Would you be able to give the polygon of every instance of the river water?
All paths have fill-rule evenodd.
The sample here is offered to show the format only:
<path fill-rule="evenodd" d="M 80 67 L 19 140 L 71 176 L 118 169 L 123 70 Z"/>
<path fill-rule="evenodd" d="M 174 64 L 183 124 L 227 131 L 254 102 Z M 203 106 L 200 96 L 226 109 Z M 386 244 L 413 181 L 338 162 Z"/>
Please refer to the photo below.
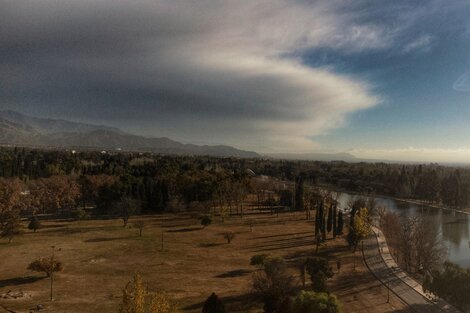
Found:
<path fill-rule="evenodd" d="M 403 216 L 423 216 L 431 222 L 436 224 L 439 229 L 443 243 L 447 248 L 447 259 L 462 266 L 470 267 L 470 215 L 449 210 L 444 210 L 429 206 L 410 203 L 384 197 L 375 197 L 379 207 L 384 207 L 398 213 Z M 339 198 L 339 208 L 347 208 L 349 203 L 354 196 L 343 192 Z"/>

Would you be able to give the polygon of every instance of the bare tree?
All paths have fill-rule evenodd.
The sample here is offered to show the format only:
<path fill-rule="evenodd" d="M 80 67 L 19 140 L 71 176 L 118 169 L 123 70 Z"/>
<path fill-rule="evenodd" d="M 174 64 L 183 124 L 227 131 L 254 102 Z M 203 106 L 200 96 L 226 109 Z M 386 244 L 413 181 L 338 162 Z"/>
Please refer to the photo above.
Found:
<path fill-rule="evenodd" d="M 223 237 L 228 241 L 226 242 L 230 244 L 231 242 L 235 237 L 235 233 L 233 232 L 227 232 L 223 234 Z"/>
<path fill-rule="evenodd" d="M 438 225 L 436 220 L 429 216 L 411 217 L 400 217 L 396 214 L 385 209 L 379 209 L 378 211 L 380 226 L 387 239 L 388 245 L 394 255 L 397 262 L 402 265 L 405 270 L 418 273 L 422 275 L 437 268 L 443 263 L 446 253 L 446 249 L 441 240 L 441 236 Z"/>
<path fill-rule="evenodd" d="M 442 264 L 447 251 L 441 240 L 441 235 L 439 231 L 439 226 L 436 220 L 429 217 L 420 217 L 415 225 L 414 237 L 414 241 L 416 249 L 416 266 L 419 273 L 424 275 L 425 273 L 440 267 Z"/>
<path fill-rule="evenodd" d="M 123 220 L 123 226 L 126 227 L 131 216 L 139 212 L 139 206 L 140 208 L 139 202 L 129 197 L 125 197 L 119 201 L 115 204 L 115 211 L 119 217 Z"/>
<path fill-rule="evenodd" d="M 133 226 L 139 230 L 139 235 L 141 238 L 143 230 L 145 226 L 145 222 L 143 220 L 139 220 L 135 222 L 134 222 Z"/>

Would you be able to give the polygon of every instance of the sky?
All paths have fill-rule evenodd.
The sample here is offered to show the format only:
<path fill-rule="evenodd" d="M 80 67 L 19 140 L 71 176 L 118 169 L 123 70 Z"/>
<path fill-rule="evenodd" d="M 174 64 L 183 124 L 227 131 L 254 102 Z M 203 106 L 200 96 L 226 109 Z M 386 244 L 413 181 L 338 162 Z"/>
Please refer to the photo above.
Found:
<path fill-rule="evenodd" d="M 201 144 L 225 144 L 262 153 L 348 152 L 362 158 L 435 162 L 470 162 L 470 2 L 457 0 L 353 0 L 222 0 L 181 1 L 177 0 L 82 0 L 78 1 L 42 0 L 0 0 L 0 109 L 11 109 L 34 116 L 58 118 L 116 126 L 131 133 Z"/>

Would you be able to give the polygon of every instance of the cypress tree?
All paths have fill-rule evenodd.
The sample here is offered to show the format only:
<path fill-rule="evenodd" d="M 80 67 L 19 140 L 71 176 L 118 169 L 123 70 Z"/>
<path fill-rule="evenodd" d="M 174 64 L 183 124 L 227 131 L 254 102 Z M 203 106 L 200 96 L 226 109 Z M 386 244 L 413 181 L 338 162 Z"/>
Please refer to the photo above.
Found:
<path fill-rule="evenodd" d="M 321 228 L 321 216 L 323 209 L 323 201 L 320 201 L 320 203 L 318 207 L 316 208 L 315 223 L 315 236 L 318 236 L 320 232 Z"/>
<path fill-rule="evenodd" d="M 337 232 L 337 203 L 335 203 L 333 210 L 332 224 L 333 228 L 333 238 L 336 238 Z"/>
<path fill-rule="evenodd" d="M 304 179 L 303 175 L 301 175 L 297 178 L 296 182 L 295 199 L 295 210 L 300 211 L 304 209 Z"/>
<path fill-rule="evenodd" d="M 333 204 L 331 204 L 328 211 L 327 224 L 327 231 L 329 234 L 332 230 L 333 216 Z"/>
<path fill-rule="evenodd" d="M 204 304 L 202 311 L 202 313 L 226 313 L 226 311 L 225 307 L 223 303 L 214 292 L 212 295 L 208 297 Z"/>
<path fill-rule="evenodd" d="M 338 229 L 337 233 L 340 234 L 344 233 L 343 232 L 343 228 L 344 224 L 343 219 L 343 215 L 342 211 L 339 211 L 338 214 Z"/>
<path fill-rule="evenodd" d="M 325 241 L 326 239 L 326 216 L 327 215 L 323 214 L 322 219 L 322 240 Z"/>

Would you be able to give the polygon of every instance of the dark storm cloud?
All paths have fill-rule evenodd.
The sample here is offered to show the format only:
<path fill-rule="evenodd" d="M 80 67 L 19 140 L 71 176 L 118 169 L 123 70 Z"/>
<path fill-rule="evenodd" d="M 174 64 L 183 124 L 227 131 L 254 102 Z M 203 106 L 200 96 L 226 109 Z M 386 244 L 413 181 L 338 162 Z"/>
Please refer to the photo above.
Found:
<path fill-rule="evenodd" d="M 356 24 L 353 16 L 346 15 L 331 2 L 309 3 L 278 1 L 94 1 L 11 1 L 0 3 L 0 94 L 2 106 L 28 112 L 115 124 L 125 129 L 144 129 L 149 133 L 201 141 L 216 141 L 252 148 L 263 142 L 263 149 L 307 148 L 312 144 L 308 137 L 341 125 L 348 113 L 373 106 L 378 101 L 370 92 L 367 84 L 325 69 L 311 68 L 296 58 L 286 56 L 317 47 L 329 47 L 354 51 L 365 49 L 381 49 L 390 45 L 391 40 L 379 26 L 370 24 Z"/>

